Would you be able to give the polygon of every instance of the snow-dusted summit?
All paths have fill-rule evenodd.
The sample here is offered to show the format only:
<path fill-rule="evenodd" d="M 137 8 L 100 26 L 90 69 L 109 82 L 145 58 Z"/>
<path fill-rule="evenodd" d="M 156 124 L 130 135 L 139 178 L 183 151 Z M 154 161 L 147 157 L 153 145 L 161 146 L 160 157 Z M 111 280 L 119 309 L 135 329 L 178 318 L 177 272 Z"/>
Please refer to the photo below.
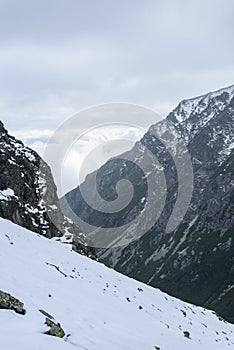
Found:
<path fill-rule="evenodd" d="M 234 145 L 233 137 L 234 137 L 233 125 L 234 121 L 234 117 L 232 112 L 234 105 L 234 85 L 194 98 L 181 101 L 177 107 L 168 115 L 167 119 L 173 122 L 180 131 L 188 144 L 193 140 L 198 133 L 209 128 L 210 132 L 206 136 L 205 140 L 212 146 L 219 142 L 219 148 L 222 142 L 222 151 L 217 159 L 219 162 L 225 159 L 225 156 L 229 155 Z"/>

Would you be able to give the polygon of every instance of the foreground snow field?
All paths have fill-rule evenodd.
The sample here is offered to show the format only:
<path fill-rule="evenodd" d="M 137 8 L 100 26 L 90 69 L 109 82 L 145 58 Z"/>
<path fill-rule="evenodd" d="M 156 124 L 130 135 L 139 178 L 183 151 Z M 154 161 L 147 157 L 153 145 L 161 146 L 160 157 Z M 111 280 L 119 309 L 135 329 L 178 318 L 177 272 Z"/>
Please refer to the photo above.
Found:
<path fill-rule="evenodd" d="M 234 326 L 219 319 L 213 312 L 188 304 L 150 287 L 122 275 L 98 263 L 80 255 L 72 251 L 70 245 L 62 244 L 54 240 L 49 240 L 0 218 L 0 273 L 1 277 L 0 290 L 11 294 L 25 304 L 26 315 L 21 315 L 9 310 L 0 310 L 0 349 L 9 350 L 64 350 L 68 349 L 103 350 L 154 350 L 157 346 L 162 350 L 217 350 L 232 349 L 234 345 Z M 54 317 L 56 321 L 60 323 L 67 335 L 62 339 L 43 334 L 48 328 L 45 324 L 45 317 L 38 309 L 43 309 Z M 184 336 L 184 332 L 189 332 L 189 338 Z"/>

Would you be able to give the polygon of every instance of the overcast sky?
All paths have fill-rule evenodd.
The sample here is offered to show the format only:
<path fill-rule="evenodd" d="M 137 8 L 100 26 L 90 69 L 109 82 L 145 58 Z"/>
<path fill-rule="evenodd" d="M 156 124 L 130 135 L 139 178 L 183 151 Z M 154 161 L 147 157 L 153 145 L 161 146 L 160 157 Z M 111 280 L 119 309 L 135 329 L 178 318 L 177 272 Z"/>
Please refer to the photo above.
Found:
<path fill-rule="evenodd" d="M 82 109 L 98 104 L 110 102 L 128 102 L 143 105 L 165 115 L 182 99 L 202 94 L 234 83 L 234 23 L 233 19 L 234 9 L 234 0 L 116 0 L 0 0 L 0 118 L 11 132 L 39 149 L 38 142 L 44 144 L 49 134 L 70 116 Z"/>

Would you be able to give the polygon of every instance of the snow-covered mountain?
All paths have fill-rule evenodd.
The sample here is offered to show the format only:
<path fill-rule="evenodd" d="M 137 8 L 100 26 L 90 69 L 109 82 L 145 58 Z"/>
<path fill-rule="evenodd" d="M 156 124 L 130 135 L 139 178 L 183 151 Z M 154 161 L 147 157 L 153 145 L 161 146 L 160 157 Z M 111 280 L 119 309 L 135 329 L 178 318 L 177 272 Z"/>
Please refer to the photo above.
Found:
<path fill-rule="evenodd" d="M 32 231 L 39 233 L 49 238 L 56 236 L 60 237 L 63 242 L 73 242 L 74 249 L 83 254 L 93 256 L 93 251 L 88 246 L 88 242 L 85 236 L 78 227 L 65 217 L 61 211 L 57 194 L 57 190 L 49 167 L 39 156 L 36 152 L 27 147 L 20 141 L 9 135 L 2 122 L 0 122 L 0 216 L 10 220 L 19 225 L 27 228 Z"/>
<path fill-rule="evenodd" d="M 178 179 L 175 164 L 169 153 L 154 136 L 154 124 L 149 130 L 127 155 L 134 163 L 140 166 L 147 161 L 150 169 L 146 176 L 149 179 L 155 177 L 155 170 L 157 166 L 154 160 L 145 157 L 144 148 L 149 149 L 163 167 L 167 185 L 167 195 L 166 204 L 162 213 L 152 229 L 138 240 L 125 247 L 121 247 L 100 252 L 100 259 L 110 266 L 127 275 L 161 289 L 184 300 L 212 308 L 234 323 L 234 268 L 233 264 L 234 252 L 234 133 L 234 85 L 199 97 L 182 101 L 167 117 L 183 138 L 191 156 L 194 175 L 194 187 L 191 202 L 183 221 L 171 234 L 165 234 L 166 226 L 176 202 L 178 191 Z M 116 184 L 124 173 L 135 186 L 136 173 L 134 168 L 128 170 L 117 163 L 109 161 L 98 170 L 98 179 L 102 179 L 97 185 L 104 198 L 109 198 Z M 61 201 L 62 208 L 69 217 L 70 213 L 67 201 L 76 214 L 87 222 L 95 217 L 96 222 L 105 227 L 107 218 L 105 214 L 95 215 L 87 206 L 82 197 L 79 186 L 67 194 Z M 145 184 L 144 179 L 136 184 L 137 190 L 133 199 L 138 205 L 128 206 L 126 211 L 118 216 L 115 212 L 114 225 L 118 227 L 128 222 L 140 212 L 147 197 L 144 190 Z M 97 193 L 95 182 L 92 188 L 89 182 L 90 174 L 82 185 L 84 191 L 88 186 L 89 196 L 94 204 Z M 145 220 L 138 220 L 137 225 L 132 226 L 130 234 L 136 235 L 144 230 Z M 158 199 L 155 187 L 155 203 Z"/>
<path fill-rule="evenodd" d="M 172 350 L 176 349 L 185 350 L 228 350 L 234 347 L 234 326 L 217 317 L 214 312 L 183 302 L 160 291 L 124 276 L 112 270 L 97 262 L 75 253 L 70 245 L 62 245 L 58 242 L 56 237 L 49 240 L 42 236 L 20 227 L 6 220 L 0 219 L 0 272 L 1 276 L 0 291 L 0 349 L 15 350 L 77 349 L 94 350 Z M 58 337 L 43 333 L 54 334 Z"/>
<path fill-rule="evenodd" d="M 179 105 L 168 115 L 167 119 L 173 122 L 173 123 L 182 134 L 185 141 L 192 151 L 196 151 L 192 148 L 191 148 L 194 143 L 203 142 L 200 146 L 204 146 L 203 159 L 199 158 L 198 161 L 209 161 L 215 164 L 220 164 L 227 159 L 234 147 L 233 135 L 234 133 L 233 123 L 234 95 L 234 84 L 232 86 L 191 99 L 185 100 L 179 103 Z M 201 149 L 198 146 L 197 153 L 201 158 L 202 154 Z M 208 150 L 212 153 L 207 154 Z"/>

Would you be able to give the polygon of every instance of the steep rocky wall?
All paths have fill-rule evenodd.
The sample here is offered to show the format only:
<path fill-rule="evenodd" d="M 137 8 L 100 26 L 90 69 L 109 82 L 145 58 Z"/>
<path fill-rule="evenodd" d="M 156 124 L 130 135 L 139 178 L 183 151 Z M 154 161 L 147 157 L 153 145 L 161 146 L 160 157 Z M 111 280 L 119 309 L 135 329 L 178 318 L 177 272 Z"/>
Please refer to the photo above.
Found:
<path fill-rule="evenodd" d="M 0 122 L 0 216 L 28 229 L 50 238 L 54 237 L 58 237 L 65 242 L 73 243 L 74 250 L 89 256 L 94 256 L 93 248 L 89 248 L 89 243 L 84 234 L 80 232 L 80 229 L 64 216 L 60 209 L 60 206 L 57 194 L 57 190 L 49 167 L 36 152 L 27 147 L 20 141 L 9 135 L 2 122 Z"/>

